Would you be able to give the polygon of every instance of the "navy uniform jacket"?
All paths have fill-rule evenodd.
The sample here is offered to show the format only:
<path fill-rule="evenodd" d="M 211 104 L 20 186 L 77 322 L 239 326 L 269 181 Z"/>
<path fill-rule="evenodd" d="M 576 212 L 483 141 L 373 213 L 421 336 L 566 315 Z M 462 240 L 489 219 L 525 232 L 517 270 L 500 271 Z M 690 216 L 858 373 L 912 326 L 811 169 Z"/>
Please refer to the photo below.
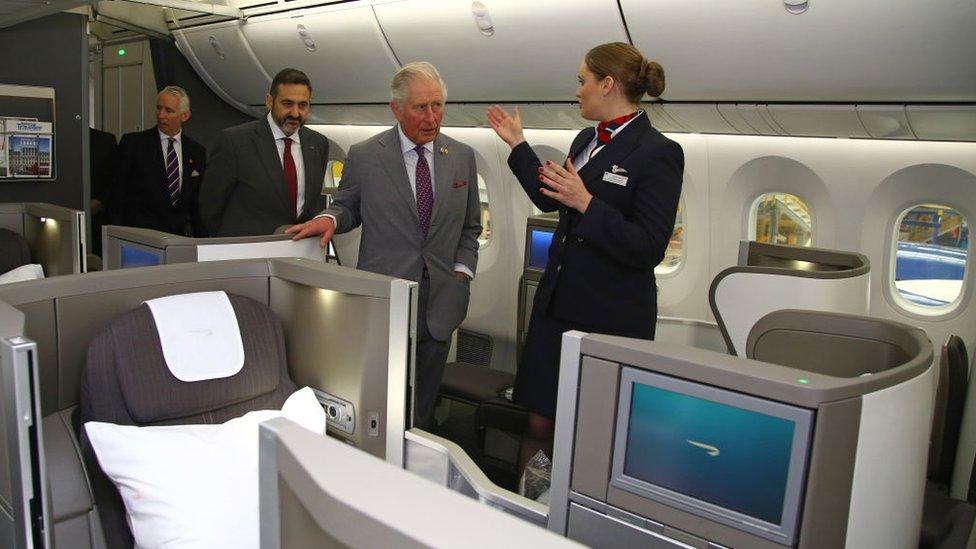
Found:
<path fill-rule="evenodd" d="M 641 114 L 625 127 L 578 172 L 592 198 L 585 215 L 539 193 L 538 169 L 541 163 L 528 144 L 522 143 L 512 150 L 508 163 L 533 203 L 543 211 L 560 210 L 560 219 L 550 247 L 547 267 L 535 296 L 534 309 L 555 318 L 581 324 L 603 332 L 634 337 L 653 338 L 657 312 L 654 268 L 662 261 L 672 233 L 681 190 L 684 158 L 680 145 L 664 136 L 651 126 L 646 114 Z M 570 158 L 575 158 L 594 137 L 595 129 L 591 127 L 582 131 L 575 139 L 570 150 Z M 626 177 L 626 185 L 603 180 L 606 173 Z"/>
<path fill-rule="evenodd" d="M 166 178 L 161 139 L 156 126 L 147 130 L 126 134 L 121 139 L 114 168 L 114 188 L 111 205 L 113 222 L 120 225 L 153 229 L 174 234 L 185 235 L 188 223 L 193 231 L 188 236 L 207 236 L 199 214 L 198 201 L 200 186 L 206 167 L 206 149 L 184 133 L 181 137 L 182 161 L 181 196 L 176 206 L 172 206 Z"/>

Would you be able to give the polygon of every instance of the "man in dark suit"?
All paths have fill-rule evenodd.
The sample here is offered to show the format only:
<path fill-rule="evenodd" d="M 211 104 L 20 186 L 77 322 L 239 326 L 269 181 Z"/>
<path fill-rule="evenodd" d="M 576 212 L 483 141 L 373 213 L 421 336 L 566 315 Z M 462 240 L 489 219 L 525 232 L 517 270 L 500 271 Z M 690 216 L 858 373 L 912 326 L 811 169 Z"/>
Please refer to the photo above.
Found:
<path fill-rule="evenodd" d="M 90 184 L 90 204 L 92 235 L 90 250 L 96 255 L 101 255 L 101 227 L 111 223 L 110 214 L 110 209 L 113 180 L 113 163 L 117 153 L 117 141 L 114 134 L 96 129 L 90 128 L 89 134 Z"/>
<path fill-rule="evenodd" d="M 414 425 L 429 430 L 434 424 L 434 408 L 453 333 L 466 316 L 470 293 L 470 281 L 476 272 L 481 229 L 476 160 L 472 148 L 440 133 L 446 99 L 446 88 L 436 69 L 427 62 L 418 62 L 406 65 L 393 77 L 391 108 L 398 125 L 351 147 L 346 159 L 342 181 L 330 207 L 313 220 L 288 229 L 296 239 L 320 235 L 320 246 L 325 247 L 332 236 L 362 226 L 357 268 L 419 282 Z"/>
<path fill-rule="evenodd" d="M 120 141 L 115 165 L 114 190 L 111 202 L 112 221 L 121 225 L 154 229 L 169 233 L 190 236 L 207 236 L 198 213 L 198 199 L 200 183 L 206 168 L 206 148 L 183 133 L 182 126 L 190 117 L 190 102 L 186 91 L 177 86 L 167 86 L 157 95 L 156 108 L 157 125 L 153 128 L 124 135 Z"/>
<path fill-rule="evenodd" d="M 271 234 L 280 226 L 306 221 L 319 212 L 325 204 L 321 195 L 329 149 L 328 138 L 303 126 L 309 112 L 312 87 L 307 76 L 297 69 L 285 68 L 277 74 L 266 97 L 267 117 L 224 130 L 213 149 L 210 161 L 211 167 L 201 189 L 200 202 L 202 219 L 213 236 L 238 236 Z"/>

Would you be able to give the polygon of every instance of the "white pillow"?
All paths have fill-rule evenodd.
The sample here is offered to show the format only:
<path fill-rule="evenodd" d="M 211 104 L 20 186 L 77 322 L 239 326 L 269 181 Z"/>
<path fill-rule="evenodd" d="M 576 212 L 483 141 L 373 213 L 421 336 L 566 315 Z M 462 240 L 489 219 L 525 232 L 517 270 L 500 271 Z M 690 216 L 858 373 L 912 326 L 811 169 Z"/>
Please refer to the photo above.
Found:
<path fill-rule="evenodd" d="M 90 421 L 84 425 L 101 467 L 118 488 L 123 499 L 137 548 L 259 548 L 258 424 L 281 415 L 316 433 L 324 434 L 326 425 L 325 413 L 311 389 L 307 387 L 292 394 L 280 410 L 253 411 L 219 425 L 194 425 L 137 427 Z"/>
<path fill-rule="evenodd" d="M 16 268 L 0 275 L 0 284 L 12 283 L 17 282 L 44 278 L 43 266 L 39 264 L 27 264 Z"/>

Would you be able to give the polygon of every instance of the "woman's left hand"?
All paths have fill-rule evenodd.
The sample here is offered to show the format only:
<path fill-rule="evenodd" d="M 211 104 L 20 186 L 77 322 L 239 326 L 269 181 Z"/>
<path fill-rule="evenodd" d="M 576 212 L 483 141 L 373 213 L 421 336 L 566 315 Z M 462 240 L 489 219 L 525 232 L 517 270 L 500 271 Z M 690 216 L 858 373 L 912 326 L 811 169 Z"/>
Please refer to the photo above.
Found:
<path fill-rule="evenodd" d="M 571 160 L 567 158 L 564 167 L 547 160 L 544 165 L 539 168 L 539 180 L 547 186 L 540 187 L 540 192 L 544 195 L 554 199 L 566 206 L 584 214 L 592 198 L 578 174 Z"/>

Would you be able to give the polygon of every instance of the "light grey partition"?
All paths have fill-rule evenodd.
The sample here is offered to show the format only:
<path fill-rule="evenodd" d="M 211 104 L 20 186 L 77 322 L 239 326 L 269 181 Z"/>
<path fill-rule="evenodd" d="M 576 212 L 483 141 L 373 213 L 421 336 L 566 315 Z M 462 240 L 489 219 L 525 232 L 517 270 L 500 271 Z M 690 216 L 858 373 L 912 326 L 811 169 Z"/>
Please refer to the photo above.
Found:
<path fill-rule="evenodd" d="M 285 419 L 279 418 L 262 424 L 260 438 L 260 505 L 262 549 L 285 549 L 315 547 L 395 547 L 399 548 L 444 547 L 496 547 L 500 545 L 539 548 L 581 546 L 539 527 L 506 515 L 337 442 L 315 434 Z"/>
<path fill-rule="evenodd" d="M 203 261 L 255 258 L 294 257 L 338 263 L 338 258 L 331 242 L 327 251 L 322 251 L 314 238 L 292 241 L 291 235 L 281 234 L 239 237 L 195 238 L 148 229 L 112 225 L 103 227 L 103 268 L 106 270 Z"/>
<path fill-rule="evenodd" d="M 921 329 L 866 317 L 792 310 L 778 328 L 768 324 L 757 341 L 774 364 L 678 345 L 572 332 L 564 334 L 560 369 L 549 528 L 589 545 L 610 546 L 636 539 L 651 547 L 722 547 L 779 548 L 890 547 L 917 547 L 935 374 L 931 366 L 932 348 Z M 810 353 L 810 344 L 829 344 L 831 339 L 846 341 L 834 353 Z M 822 362 L 836 362 L 842 355 L 847 370 L 825 368 Z M 788 338 L 801 356 L 790 357 Z M 657 452 L 641 451 L 642 445 L 653 444 Z M 887 345 L 891 352 L 865 353 L 879 348 Z"/>
<path fill-rule="evenodd" d="M 40 395 L 35 383 L 37 368 L 35 343 L 19 336 L 4 338 L 0 334 L 0 394 L 2 398 L 2 416 L 0 420 L 0 519 L 0 545 L 7 547 L 40 548 L 51 547 L 51 514 L 44 454 L 37 451 L 43 436 L 39 403 Z"/>
<path fill-rule="evenodd" d="M 303 259 L 252 259 L 166 265 L 148 269 L 118 270 L 22 283 L 0 288 L 0 338 L 17 336 L 36 344 L 37 379 L 34 383 L 45 430 L 38 454 L 58 467 L 50 472 L 54 542 L 61 547 L 99 547 L 100 533 L 94 499 L 84 475 L 72 414 L 76 413 L 81 375 L 89 342 L 111 320 L 152 298 L 191 292 L 220 290 L 249 297 L 269 306 L 282 322 L 290 374 L 297 384 L 311 386 L 328 412 L 328 433 L 372 455 L 402 467 L 404 435 L 408 422 L 409 373 L 412 365 L 415 330 L 416 283 Z M 17 504 L 10 491 L 11 447 L 8 443 L 0 457 L 2 499 Z M 5 409 L 5 422 L 13 421 Z"/>
<path fill-rule="evenodd" d="M 47 203 L 0 203 L 0 228 L 6 228 L 23 236 L 30 249 L 33 263 L 42 265 L 46 277 L 82 273 L 86 271 L 87 248 L 84 212 Z"/>

